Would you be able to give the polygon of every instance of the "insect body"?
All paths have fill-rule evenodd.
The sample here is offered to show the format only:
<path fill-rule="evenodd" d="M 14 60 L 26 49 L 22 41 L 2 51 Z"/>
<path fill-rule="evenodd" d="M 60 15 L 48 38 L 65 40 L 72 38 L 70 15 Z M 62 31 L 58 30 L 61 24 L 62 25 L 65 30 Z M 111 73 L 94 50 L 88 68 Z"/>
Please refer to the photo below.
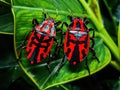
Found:
<path fill-rule="evenodd" d="M 36 63 L 42 62 L 40 61 L 44 59 L 45 59 L 49 53 L 54 41 L 54 37 L 56 34 L 56 30 L 54 24 L 54 20 L 49 18 L 47 19 L 41 24 L 36 25 L 35 28 L 35 29 L 32 33 L 28 41 L 28 43 L 26 47 L 27 57 L 30 61 L 31 64 Z"/>
<path fill-rule="evenodd" d="M 88 23 L 83 19 L 78 17 L 74 18 L 73 18 L 70 16 L 71 23 L 69 25 L 65 22 L 62 24 L 65 24 L 67 28 L 67 30 L 64 41 L 64 52 L 67 57 L 68 60 L 68 62 L 69 60 L 72 65 L 76 65 L 81 62 L 85 59 L 86 59 L 87 59 L 87 54 L 88 56 L 89 50 L 91 50 L 95 58 L 99 61 L 94 50 L 94 30 L 93 33 L 93 37 L 91 38 L 89 34 L 89 31 L 93 30 L 92 28 L 88 29 L 86 25 Z M 92 46 L 90 46 L 90 40 L 92 40 Z M 88 68 L 88 65 L 87 60 L 86 61 L 86 64 Z M 89 67 L 88 69 L 88 70 L 90 74 Z"/>
<path fill-rule="evenodd" d="M 55 21 L 51 18 L 46 18 L 46 14 L 45 17 L 45 19 L 40 25 L 36 19 L 33 19 L 32 24 L 33 22 L 34 28 L 34 29 L 28 33 L 28 34 L 25 39 L 24 44 L 26 44 L 25 43 L 28 39 L 27 45 L 26 45 L 23 46 L 22 44 L 22 48 L 25 48 L 27 53 L 27 57 L 31 64 L 38 63 L 40 62 L 47 57 L 50 52 L 51 49 L 54 42 L 55 41 L 57 40 L 53 37 L 56 36 L 56 26 L 60 24 L 60 22 L 55 23 Z M 21 57 L 22 49 L 21 49 L 20 53 L 19 58 Z M 29 33 L 32 32 L 31 34 Z"/>
<path fill-rule="evenodd" d="M 89 29 L 87 29 L 83 20 L 84 19 L 78 18 L 74 18 L 74 19 L 68 27 L 68 31 L 66 33 L 64 44 L 64 51 L 67 57 L 71 64 L 75 65 L 80 62 L 82 62 L 87 55 L 89 51 L 90 43 Z"/>

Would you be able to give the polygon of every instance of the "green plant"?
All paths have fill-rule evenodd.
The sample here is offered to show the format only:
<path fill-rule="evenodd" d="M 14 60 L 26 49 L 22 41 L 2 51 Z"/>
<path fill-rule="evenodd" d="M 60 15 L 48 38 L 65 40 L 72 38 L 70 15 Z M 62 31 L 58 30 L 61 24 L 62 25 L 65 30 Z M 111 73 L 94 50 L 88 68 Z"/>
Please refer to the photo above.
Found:
<path fill-rule="evenodd" d="M 6 5 L 4 6 L 6 7 L 1 10 L 6 10 L 11 7 L 10 6 L 11 4 L 12 11 L 14 18 L 14 32 L 12 31 L 13 29 L 12 24 L 8 24 L 10 23 L 8 22 L 13 23 L 13 21 L 10 10 L 1 12 L 1 17 L 0 15 L 1 20 L 5 23 L 4 25 L 1 21 L 0 24 L 1 24 L 0 28 L 2 29 L 1 34 L 10 34 L 12 37 L 14 33 L 14 44 L 15 54 L 17 58 L 18 56 L 18 51 L 16 51 L 16 47 L 24 40 L 24 36 L 32 29 L 32 25 L 31 22 L 33 18 L 37 18 L 41 23 L 43 21 L 43 17 L 42 12 L 47 12 L 51 17 L 55 18 L 56 21 L 61 20 L 62 22 L 66 21 L 70 23 L 68 17 L 67 19 L 67 15 L 70 15 L 82 17 L 87 17 L 91 22 L 92 23 L 87 26 L 90 27 L 94 27 L 96 31 L 95 33 L 96 37 L 95 42 L 95 50 L 99 59 L 100 59 L 100 63 L 99 63 L 91 57 L 91 54 L 88 55 L 89 61 L 89 66 L 91 73 L 91 75 L 97 72 L 98 72 L 110 63 L 110 65 L 114 67 L 116 70 L 120 71 L 120 40 L 119 42 L 120 36 L 120 23 L 119 25 L 119 29 L 117 26 L 116 22 L 115 22 L 111 12 L 108 7 L 106 0 L 102 2 L 105 6 L 108 11 L 110 17 L 113 24 L 113 26 L 112 26 L 118 34 L 116 35 L 115 33 L 115 37 L 111 36 L 110 37 L 111 33 L 106 28 L 103 23 L 102 15 L 100 11 L 100 7 L 97 1 L 95 0 L 88 0 L 88 2 L 84 0 L 33 0 L 28 0 L 30 1 L 23 0 L 19 1 L 13 0 L 11 0 L 11 2 L 2 0 L 0 5 Z M 81 78 L 88 76 L 88 71 L 84 68 L 85 64 L 83 61 L 80 65 L 76 71 L 77 72 L 72 72 L 69 67 L 69 62 L 66 62 L 64 66 L 61 69 L 58 75 L 56 77 L 56 71 L 61 60 L 63 56 L 62 51 L 61 52 L 60 57 L 53 61 L 50 65 L 52 67 L 52 71 L 49 75 L 49 73 L 46 68 L 46 60 L 42 63 L 38 65 L 30 65 L 26 57 L 26 54 L 24 50 L 21 60 L 22 61 L 18 61 L 18 66 L 15 62 L 14 66 L 8 66 L 11 67 L 17 68 L 15 72 L 14 72 L 16 76 L 15 75 L 14 80 L 19 77 L 22 76 L 27 82 L 28 83 L 33 85 L 39 89 L 47 89 L 53 86 L 55 86 L 60 85 L 60 88 L 64 88 L 66 90 L 68 86 L 61 85 L 67 83 L 75 81 Z M 58 31 L 57 35 L 59 36 L 55 37 L 59 40 L 60 38 L 60 34 Z M 64 26 L 63 30 L 65 33 L 66 29 Z M 8 17 L 8 21 L 3 20 Z M 23 71 L 23 72 L 19 74 L 18 71 Z M 113 39 L 114 38 L 118 39 L 117 41 Z M 118 43 L 118 47 L 116 43 L 116 41 Z M 56 14 L 58 14 L 57 18 Z M 111 54 L 110 55 L 110 50 L 111 52 Z M 112 59 L 111 56 L 112 53 Z M 54 50 L 53 48 L 52 51 Z M 7 55 L 10 56 L 12 55 Z"/>

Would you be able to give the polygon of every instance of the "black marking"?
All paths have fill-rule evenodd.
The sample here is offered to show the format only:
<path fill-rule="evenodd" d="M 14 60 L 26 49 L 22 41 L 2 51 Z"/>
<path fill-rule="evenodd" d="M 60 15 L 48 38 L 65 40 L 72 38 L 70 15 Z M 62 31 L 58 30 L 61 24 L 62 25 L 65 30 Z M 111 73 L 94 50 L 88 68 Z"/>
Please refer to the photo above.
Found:
<path fill-rule="evenodd" d="M 52 39 L 50 36 L 49 38 L 44 40 L 44 38 L 47 36 L 41 35 L 40 39 L 39 37 L 38 37 L 36 32 L 34 32 L 34 35 L 31 39 L 31 41 L 30 46 L 27 47 L 32 47 L 33 43 L 36 47 L 31 56 L 29 59 L 30 61 L 34 60 L 34 62 L 38 60 L 36 60 L 40 51 L 40 48 L 44 48 L 44 52 L 46 53 L 48 49 L 48 48 L 50 45 L 50 41 L 52 41 Z M 40 56 L 42 61 L 43 58 L 44 60 L 43 55 L 44 53 L 43 52 Z M 27 53 L 27 55 L 29 55 L 31 51 L 31 48 Z M 48 45 L 42 45 L 42 43 L 46 43 Z M 38 42 L 37 44 L 34 40 L 36 39 Z"/>
<path fill-rule="evenodd" d="M 67 47 L 71 44 L 69 42 L 71 38 L 69 35 L 69 31 L 68 34 L 68 35 L 66 43 L 66 47 Z"/>
<path fill-rule="evenodd" d="M 40 56 L 41 58 L 42 61 L 44 59 L 43 54 L 44 56 L 43 52 Z"/>
<path fill-rule="evenodd" d="M 36 61 L 36 54 L 38 53 L 38 49 L 36 48 L 29 59 L 31 62 L 32 60 Z"/>
<path fill-rule="evenodd" d="M 85 39 L 84 46 L 84 48 L 87 48 L 88 44 L 88 34 Z"/>
<path fill-rule="evenodd" d="M 73 22 L 71 22 L 71 24 L 69 26 L 70 28 L 73 27 Z"/>
<path fill-rule="evenodd" d="M 82 50 L 83 60 L 85 56 L 86 56 L 85 51 L 84 49 Z"/>
<path fill-rule="evenodd" d="M 76 24 L 76 28 L 80 28 L 80 25 L 79 20 Z"/>
<path fill-rule="evenodd" d="M 71 49 L 69 47 L 66 53 L 67 56 L 69 56 L 69 54 L 71 51 Z"/>
<path fill-rule="evenodd" d="M 79 55 L 79 47 L 77 43 L 72 54 L 72 59 L 71 57 L 70 63 L 73 64 L 73 62 L 76 62 L 77 65 L 80 61 L 78 60 L 80 60 Z"/>

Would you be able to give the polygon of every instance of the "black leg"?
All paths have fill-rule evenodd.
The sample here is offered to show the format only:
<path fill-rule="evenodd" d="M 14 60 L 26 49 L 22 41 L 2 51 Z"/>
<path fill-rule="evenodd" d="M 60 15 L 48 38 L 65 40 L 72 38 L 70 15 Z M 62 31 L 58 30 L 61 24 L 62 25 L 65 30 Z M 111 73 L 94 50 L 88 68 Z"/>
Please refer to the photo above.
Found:
<path fill-rule="evenodd" d="M 87 18 L 85 17 L 83 19 L 85 22 Z"/>
<path fill-rule="evenodd" d="M 83 19 L 86 25 L 90 22 L 89 19 L 88 21 L 86 17 L 83 18 Z"/>
<path fill-rule="evenodd" d="M 95 57 L 98 62 L 99 62 L 99 60 L 97 56 L 96 55 L 96 51 L 95 53 L 94 46 L 95 42 L 94 39 L 95 35 L 95 31 L 93 29 L 93 34 L 92 38 L 89 38 L 92 40 L 92 44 L 90 48 L 89 48 L 91 51 L 94 57 Z"/>
<path fill-rule="evenodd" d="M 57 39 L 54 38 L 54 40 L 56 43 L 56 45 L 54 51 L 54 55 L 53 53 L 55 59 L 56 57 L 57 59 L 59 48 L 58 47 L 58 43 Z"/>
<path fill-rule="evenodd" d="M 55 26 L 57 26 L 61 24 L 63 22 L 59 21 L 55 23 Z"/>
<path fill-rule="evenodd" d="M 88 71 L 90 77 L 90 70 L 88 64 L 88 60 L 86 56 L 86 64 L 85 62 L 86 66 L 86 67 Z"/>
<path fill-rule="evenodd" d="M 94 49 L 95 48 L 90 48 L 91 51 L 93 55 L 96 59 L 99 63 L 100 62 L 97 56 L 96 57 L 96 53 Z"/>
<path fill-rule="evenodd" d="M 58 68 L 57 72 L 58 74 L 61 68 L 62 68 L 65 63 L 65 55 L 64 55 L 60 64 Z"/>
<path fill-rule="evenodd" d="M 90 21 L 88 20 L 86 20 L 85 22 L 86 26 Z"/>
<path fill-rule="evenodd" d="M 50 63 L 52 59 L 52 55 L 53 54 L 49 53 L 49 60 L 47 62 L 47 68 L 49 72 L 50 74 L 51 72 L 50 67 Z"/>
<path fill-rule="evenodd" d="M 61 27 L 62 29 L 63 27 L 64 24 L 67 28 L 68 26 L 69 25 L 65 22 L 64 21 Z"/>
<path fill-rule="evenodd" d="M 17 61 L 21 61 L 20 60 L 22 56 L 22 53 L 23 49 L 26 49 L 26 46 L 22 46 L 20 50 L 20 53 L 19 53 Z"/>
<path fill-rule="evenodd" d="M 68 15 L 68 17 L 72 23 L 73 19 L 72 16 Z"/>
<path fill-rule="evenodd" d="M 46 17 L 47 19 L 47 13 L 45 12 L 43 12 L 44 17 L 44 21 Z"/>
<path fill-rule="evenodd" d="M 95 42 L 94 41 L 95 33 L 93 29 L 93 36 L 89 39 L 92 40 L 92 44 L 91 48 L 95 48 L 94 47 Z"/>
<path fill-rule="evenodd" d="M 33 27 L 34 27 L 39 24 L 39 23 L 35 17 L 32 21 L 32 23 Z"/>
<path fill-rule="evenodd" d="M 58 57 L 56 56 L 58 56 L 60 52 L 60 48 L 63 47 L 63 31 L 62 33 L 63 26 L 64 24 L 67 28 L 68 26 L 69 25 L 65 22 L 63 22 L 60 28 L 57 29 L 57 31 L 61 31 L 61 39 L 59 45 L 57 41 L 58 40 L 55 40 L 57 44 L 55 48 L 55 51 L 54 56 Z M 57 22 L 60 23 L 62 22 Z"/>
<path fill-rule="evenodd" d="M 95 29 L 93 28 L 89 28 L 89 31 L 93 31 Z"/>
<path fill-rule="evenodd" d="M 28 40 L 30 33 L 34 31 L 35 30 L 30 30 L 32 31 L 29 31 L 27 35 L 26 34 L 24 41 L 16 48 L 18 49 L 23 47 L 24 45 L 25 47 L 25 42 Z"/>
<path fill-rule="evenodd" d="M 90 38 L 91 41 L 92 39 L 92 43 L 91 48 L 94 48 L 94 43 L 95 45 L 94 38 Z"/>

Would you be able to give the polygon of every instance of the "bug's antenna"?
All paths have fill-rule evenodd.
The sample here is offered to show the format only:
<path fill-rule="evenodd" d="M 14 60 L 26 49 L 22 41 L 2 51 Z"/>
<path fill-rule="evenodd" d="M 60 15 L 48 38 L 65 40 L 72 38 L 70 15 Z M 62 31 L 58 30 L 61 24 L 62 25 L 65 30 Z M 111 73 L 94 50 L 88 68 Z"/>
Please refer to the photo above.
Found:
<path fill-rule="evenodd" d="M 46 12 L 44 8 L 43 9 L 44 18 L 47 18 L 47 15 L 50 19 L 50 15 Z"/>

